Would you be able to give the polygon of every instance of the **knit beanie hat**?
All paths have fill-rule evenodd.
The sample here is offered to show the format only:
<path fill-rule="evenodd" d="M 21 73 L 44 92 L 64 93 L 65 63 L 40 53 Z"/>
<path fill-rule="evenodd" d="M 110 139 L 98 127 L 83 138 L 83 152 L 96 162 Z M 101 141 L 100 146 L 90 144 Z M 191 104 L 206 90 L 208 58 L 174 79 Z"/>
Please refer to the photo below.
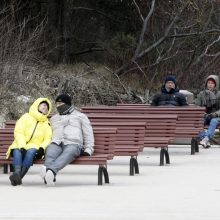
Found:
<path fill-rule="evenodd" d="M 59 94 L 55 100 L 55 102 L 61 102 L 66 104 L 70 106 L 72 105 L 71 98 L 68 94 L 60 94 L 60 96 Z"/>
<path fill-rule="evenodd" d="M 167 76 L 165 79 L 165 85 L 166 83 L 166 82 L 171 81 L 175 84 L 176 84 L 176 80 L 175 76 Z"/>

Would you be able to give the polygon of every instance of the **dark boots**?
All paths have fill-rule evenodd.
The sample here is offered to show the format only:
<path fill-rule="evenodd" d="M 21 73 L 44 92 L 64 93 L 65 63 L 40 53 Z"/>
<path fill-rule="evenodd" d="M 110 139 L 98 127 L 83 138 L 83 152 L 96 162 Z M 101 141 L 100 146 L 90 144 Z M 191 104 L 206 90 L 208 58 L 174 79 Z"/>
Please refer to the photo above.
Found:
<path fill-rule="evenodd" d="M 15 170 L 12 175 L 11 174 L 9 178 L 11 182 L 11 185 L 16 186 L 17 185 L 21 185 L 22 184 L 21 175 L 21 167 L 15 167 Z"/>
<path fill-rule="evenodd" d="M 25 176 L 29 169 L 29 167 L 22 167 L 22 169 L 18 167 L 14 169 L 16 170 L 15 171 L 9 178 L 11 182 L 11 185 L 15 186 L 17 185 L 21 185 L 22 183 L 22 178 Z"/>
<path fill-rule="evenodd" d="M 29 167 L 22 167 L 21 172 L 21 178 L 22 180 L 24 176 L 25 176 L 29 169 Z"/>

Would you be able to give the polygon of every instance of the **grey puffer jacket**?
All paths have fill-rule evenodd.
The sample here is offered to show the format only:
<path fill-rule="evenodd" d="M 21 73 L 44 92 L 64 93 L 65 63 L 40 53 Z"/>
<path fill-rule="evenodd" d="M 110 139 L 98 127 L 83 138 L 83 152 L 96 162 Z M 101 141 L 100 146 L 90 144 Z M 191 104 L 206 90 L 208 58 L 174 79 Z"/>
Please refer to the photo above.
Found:
<path fill-rule="evenodd" d="M 219 77 L 215 75 L 210 75 L 206 78 L 205 85 L 205 89 L 200 92 L 197 96 L 197 98 L 195 102 L 196 105 L 200 106 L 204 106 L 206 107 L 206 111 L 208 114 L 212 113 L 216 113 L 219 118 L 220 116 L 220 91 L 218 91 L 219 87 Z M 207 82 L 209 79 L 213 79 L 216 83 L 216 86 L 214 90 L 212 91 L 208 90 L 207 87 Z"/>
<path fill-rule="evenodd" d="M 81 148 L 85 149 L 83 150 L 91 155 L 93 155 L 92 154 L 94 150 L 94 137 L 92 128 L 89 120 L 86 115 L 80 112 L 75 109 L 71 114 L 63 115 L 56 114 L 50 120 L 53 132 L 52 141 L 60 146 L 61 142 L 65 145 L 72 144 L 78 144 Z"/>

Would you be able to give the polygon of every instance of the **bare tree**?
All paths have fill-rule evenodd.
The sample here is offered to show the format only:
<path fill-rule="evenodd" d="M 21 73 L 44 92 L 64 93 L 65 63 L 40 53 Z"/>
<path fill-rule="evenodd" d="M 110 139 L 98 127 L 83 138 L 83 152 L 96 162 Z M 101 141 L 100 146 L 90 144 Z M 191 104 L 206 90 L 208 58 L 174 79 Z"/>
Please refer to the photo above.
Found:
<path fill-rule="evenodd" d="M 114 71 L 115 74 L 119 75 L 137 71 L 143 75 L 151 78 L 149 85 L 159 73 L 160 69 L 170 65 L 169 69 L 173 72 L 174 68 L 173 61 L 178 68 L 175 71 L 179 73 L 177 78 L 188 77 L 193 77 L 196 71 L 201 74 L 211 66 L 218 63 L 219 59 L 219 38 L 220 34 L 219 23 L 219 4 L 212 1 L 204 3 L 204 1 L 174 1 L 170 7 L 165 9 L 168 6 L 152 0 L 149 11 L 145 17 L 143 15 L 142 9 L 135 0 L 133 0 L 133 4 L 142 23 L 142 27 L 137 45 L 133 55 L 126 63 Z M 159 13 L 166 21 L 162 22 L 167 25 L 158 30 L 155 26 L 151 27 L 148 25 L 157 19 Z M 205 61 L 206 65 L 202 65 L 200 64 Z M 146 74 L 150 71 L 152 74 Z M 167 4 L 171 4 L 170 0 Z M 144 62 L 148 59 L 148 63 Z M 214 50 L 216 52 L 210 52 Z M 188 72 L 186 77 L 186 72 Z"/>

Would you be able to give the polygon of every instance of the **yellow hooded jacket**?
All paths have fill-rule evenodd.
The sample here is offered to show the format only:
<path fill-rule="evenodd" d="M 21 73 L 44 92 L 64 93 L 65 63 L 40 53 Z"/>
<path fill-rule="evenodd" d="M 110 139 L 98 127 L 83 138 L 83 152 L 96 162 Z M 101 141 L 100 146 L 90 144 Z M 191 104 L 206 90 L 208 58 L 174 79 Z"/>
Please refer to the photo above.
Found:
<path fill-rule="evenodd" d="M 48 118 L 47 118 L 51 111 L 52 106 L 50 101 L 46 98 L 38 98 L 31 106 L 29 110 L 29 113 L 27 113 L 21 116 L 21 117 L 16 123 L 14 131 L 14 141 L 10 147 L 9 145 L 9 148 L 6 154 L 7 160 L 10 156 L 11 150 L 16 148 L 20 149 L 23 148 L 27 150 L 31 148 L 34 148 L 38 149 L 41 147 L 45 149 L 50 142 L 51 142 L 52 132 L 51 126 L 49 124 Z M 44 115 L 38 111 L 38 108 L 41 102 L 42 102 L 45 101 L 49 104 L 49 110 L 47 115 Z"/>

